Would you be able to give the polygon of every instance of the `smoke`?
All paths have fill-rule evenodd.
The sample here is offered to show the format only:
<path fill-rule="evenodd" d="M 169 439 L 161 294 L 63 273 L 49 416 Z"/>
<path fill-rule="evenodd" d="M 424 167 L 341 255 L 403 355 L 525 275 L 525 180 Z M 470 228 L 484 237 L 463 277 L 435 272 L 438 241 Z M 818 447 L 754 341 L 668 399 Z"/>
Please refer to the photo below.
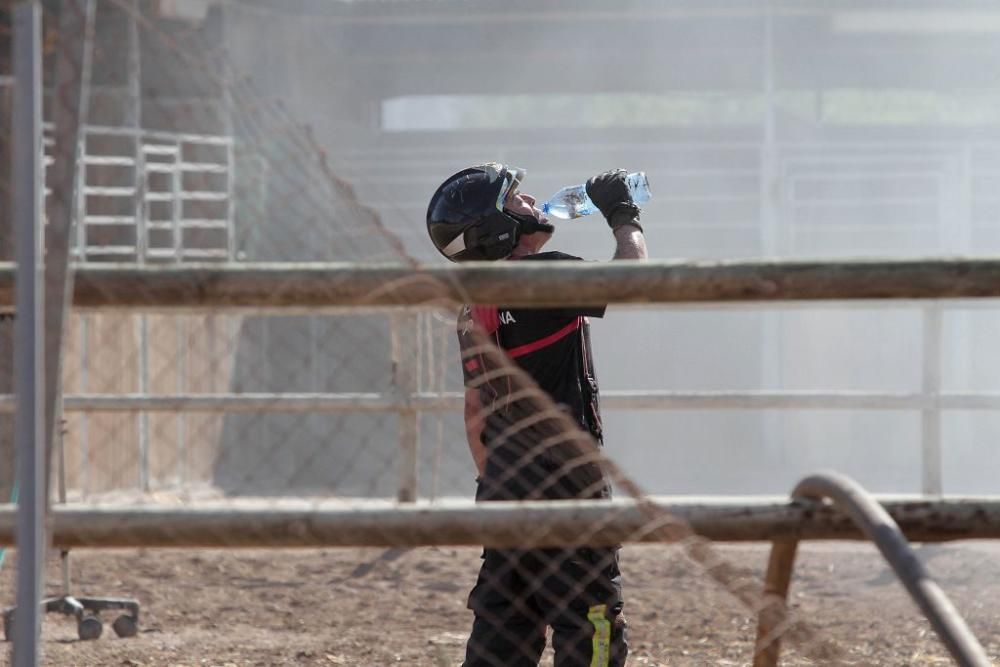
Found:
<path fill-rule="evenodd" d="M 467 165 L 495 159 L 528 169 L 523 189 L 542 197 L 611 167 L 646 171 L 654 196 L 642 214 L 651 256 L 659 259 L 901 257 L 992 253 L 1000 248 L 993 224 L 998 208 L 991 182 L 1000 164 L 998 95 L 982 64 L 1000 59 L 993 33 L 997 26 L 967 10 L 840 10 L 823 2 L 716 13 L 688 3 L 582 3 L 518 3 L 502 13 L 479 2 L 225 4 L 229 51 L 236 66 L 311 127 L 335 169 L 401 239 L 412 259 L 441 262 L 424 236 L 423 217 L 428 198 L 442 178 Z M 598 371 L 605 391 L 644 390 L 870 394 L 870 407 L 607 411 L 607 447 L 654 493 L 786 493 L 801 475 L 828 467 L 847 473 L 878 492 L 918 492 L 927 487 L 927 471 L 940 465 L 944 492 L 991 492 L 997 416 L 988 411 L 944 410 L 937 426 L 920 407 L 890 407 L 881 396 L 996 391 L 1000 358 L 992 341 L 997 317 L 991 305 L 940 304 L 940 336 L 928 338 L 926 304 L 809 304 L 790 307 L 609 309 L 605 322 L 594 322 Z M 551 246 L 595 261 L 610 258 L 614 244 L 602 219 L 561 222 Z"/>

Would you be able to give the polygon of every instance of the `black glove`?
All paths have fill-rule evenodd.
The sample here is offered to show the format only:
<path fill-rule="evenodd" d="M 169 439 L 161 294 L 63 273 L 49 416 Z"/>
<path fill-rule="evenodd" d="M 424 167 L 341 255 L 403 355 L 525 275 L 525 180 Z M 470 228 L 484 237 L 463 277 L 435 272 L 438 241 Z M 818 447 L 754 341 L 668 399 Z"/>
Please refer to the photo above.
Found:
<path fill-rule="evenodd" d="M 640 209 L 633 201 L 625 180 L 627 173 L 623 168 L 603 173 L 588 180 L 586 184 L 587 193 L 591 200 L 599 209 L 612 228 L 625 224 L 637 224 L 639 217 Z"/>

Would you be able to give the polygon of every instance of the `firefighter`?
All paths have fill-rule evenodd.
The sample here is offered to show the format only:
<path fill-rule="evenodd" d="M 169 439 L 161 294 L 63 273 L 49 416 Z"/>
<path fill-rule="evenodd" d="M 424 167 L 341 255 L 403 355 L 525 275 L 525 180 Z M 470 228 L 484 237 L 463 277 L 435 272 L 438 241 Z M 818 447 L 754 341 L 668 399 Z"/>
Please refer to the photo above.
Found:
<path fill-rule="evenodd" d="M 575 465 L 569 439 L 559 434 L 565 420 L 547 418 L 533 401 L 513 399 L 510 381 L 501 373 L 490 373 L 496 366 L 477 344 L 476 335 L 488 337 L 509 359 L 527 373 L 558 409 L 602 446 L 602 429 L 587 318 L 604 316 L 605 307 L 528 308 L 469 305 L 462 309 L 457 325 L 465 382 L 465 421 L 468 443 L 478 472 L 476 501 L 610 497 L 610 484 L 593 458 Z M 465 666 L 536 666 L 544 649 L 546 628 L 551 627 L 556 667 L 624 665 L 628 651 L 617 547 L 552 549 L 485 549 L 479 577 L 468 599 L 475 618 L 466 649 Z M 525 171 L 495 162 L 462 170 L 447 179 L 432 196 L 427 213 L 428 232 L 436 248 L 450 260 L 571 261 L 581 259 L 562 252 L 541 250 L 556 231 L 536 205 L 536 199 L 520 190 Z M 644 259 L 648 256 L 638 209 L 626 186 L 624 169 L 598 175 L 586 182 L 588 195 L 608 222 L 615 240 L 614 259 Z"/>

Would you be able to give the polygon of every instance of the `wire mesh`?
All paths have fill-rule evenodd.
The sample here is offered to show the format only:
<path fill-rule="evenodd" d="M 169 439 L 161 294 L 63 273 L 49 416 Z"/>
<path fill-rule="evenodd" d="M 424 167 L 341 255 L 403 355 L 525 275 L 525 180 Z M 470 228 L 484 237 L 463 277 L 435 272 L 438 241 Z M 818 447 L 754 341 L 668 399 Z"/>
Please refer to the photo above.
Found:
<path fill-rule="evenodd" d="M 616 444 L 587 429 L 462 312 L 464 304 L 444 302 L 435 307 L 278 313 L 252 310 L 165 312 L 151 299 L 142 312 L 108 309 L 69 313 L 64 326 L 60 391 L 80 401 L 65 403 L 54 469 L 70 506 L 209 509 L 226 522 L 226 509 L 282 507 L 291 502 L 361 509 L 413 502 L 433 509 L 461 498 L 480 501 L 604 499 L 612 493 L 635 500 L 645 522 L 619 546 L 600 537 L 616 521 L 616 509 L 572 535 L 524 524 L 517 544 L 488 545 L 482 552 L 465 547 L 414 547 L 404 528 L 386 528 L 387 548 L 315 549 L 307 524 L 287 526 L 310 550 L 245 549 L 230 552 L 188 547 L 178 551 L 74 551 L 70 576 L 57 576 L 53 557 L 48 593 L 134 596 L 143 607 L 138 638 L 91 649 L 58 640 L 84 627 L 48 626 L 44 651 L 50 664 L 185 664 L 206 657 L 221 664 L 410 664 L 433 665 L 624 664 L 628 652 L 632 664 L 746 664 L 754 659 L 754 618 L 762 609 L 763 551 L 718 548 L 654 503 L 616 461 Z M 79 264 L 167 265 L 334 262 L 419 264 L 428 258 L 422 218 L 401 229 L 355 193 L 339 155 L 281 99 L 295 90 L 242 67 L 227 49 L 266 33 L 275 13 L 256 4 L 103 0 L 97 2 L 88 101 L 83 118 L 71 258 Z M 824 623 L 813 606 L 793 604 L 779 633 L 788 659 L 795 664 L 865 664 L 865 660 L 944 655 L 931 636 L 903 646 L 881 646 L 876 635 L 854 643 L 850 626 Z M 490 454 L 478 480 L 467 442 L 466 420 L 487 423 Z M 62 3 L 45 3 L 48 58 L 75 43 L 57 30 Z M 233 531 L 232 517 L 224 527 L 208 520 L 193 527 L 214 544 Z M 0 392 L 9 393 L 10 354 L 0 344 Z M 58 127 L 49 127 L 51 165 L 60 157 Z M 0 490 L 11 491 L 14 478 L 0 466 Z M 892 606 L 916 631 L 922 628 L 916 615 Z M 470 415 L 460 411 L 466 393 L 479 397 Z M 0 342 L 8 343 L 7 319 L 2 319 Z M 438 181 L 450 171 L 433 164 Z M 0 254 L 8 246 L 0 223 Z M 475 360 L 480 373 L 462 373 Z M 10 563 L 0 577 L 12 582 Z"/>

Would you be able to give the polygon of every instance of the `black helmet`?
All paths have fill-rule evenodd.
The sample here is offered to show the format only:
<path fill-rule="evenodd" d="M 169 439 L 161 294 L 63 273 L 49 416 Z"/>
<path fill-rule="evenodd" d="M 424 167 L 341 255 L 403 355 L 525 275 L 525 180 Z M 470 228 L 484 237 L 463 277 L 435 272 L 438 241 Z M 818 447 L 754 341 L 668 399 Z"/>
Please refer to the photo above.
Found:
<path fill-rule="evenodd" d="M 515 214 L 504 210 L 504 205 L 512 198 L 525 174 L 524 170 L 513 168 L 497 163 L 488 163 L 463 170 L 446 179 L 431 198 L 427 213 L 427 228 L 433 243 L 444 256 L 453 261 L 494 260 L 506 258 L 512 253 L 522 233 L 554 230 L 550 225 L 539 223 L 535 216 Z"/>

